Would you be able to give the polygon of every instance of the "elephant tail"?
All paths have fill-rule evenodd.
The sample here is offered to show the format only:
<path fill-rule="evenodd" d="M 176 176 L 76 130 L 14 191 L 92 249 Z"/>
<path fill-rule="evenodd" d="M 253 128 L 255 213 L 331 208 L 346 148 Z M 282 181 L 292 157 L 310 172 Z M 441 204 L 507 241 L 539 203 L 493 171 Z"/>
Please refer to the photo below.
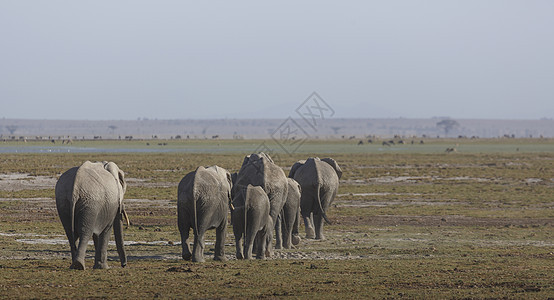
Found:
<path fill-rule="evenodd" d="M 197 197 L 193 197 L 192 201 L 194 216 L 194 233 L 196 239 L 198 236 L 198 231 L 197 208 Z"/>
<path fill-rule="evenodd" d="M 71 231 L 71 239 L 70 246 L 74 253 L 76 251 L 75 224 L 75 212 L 76 204 L 79 199 L 78 186 L 77 188 L 75 183 L 72 190 L 72 194 L 70 206 L 70 211 Z"/>
<path fill-rule="evenodd" d="M 249 207 L 249 202 L 248 187 L 244 189 L 243 188 L 244 198 L 245 199 L 244 206 L 244 232 L 243 230 L 245 240 L 246 242 L 247 230 L 247 219 L 248 221 L 247 215 Z"/>
<path fill-rule="evenodd" d="M 319 208 L 320 211 L 324 219 L 327 224 L 332 224 L 326 215 L 326 213 L 324 209 L 323 210 L 322 202 L 320 194 L 321 194 L 321 186 L 317 186 L 319 187 L 316 187 L 316 193 L 317 201 Z"/>

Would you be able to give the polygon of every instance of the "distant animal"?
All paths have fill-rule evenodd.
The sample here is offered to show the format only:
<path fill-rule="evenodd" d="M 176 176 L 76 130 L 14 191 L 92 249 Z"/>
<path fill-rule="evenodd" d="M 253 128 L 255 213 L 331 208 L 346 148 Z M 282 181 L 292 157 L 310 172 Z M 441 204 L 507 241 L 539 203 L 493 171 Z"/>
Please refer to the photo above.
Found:
<path fill-rule="evenodd" d="M 84 260 L 88 243 L 92 237 L 95 247 L 95 269 L 103 269 L 108 268 L 107 261 L 107 251 L 111 228 L 113 227 L 117 251 L 119 256 L 121 266 L 125 267 L 127 262 L 122 233 L 122 221 L 124 217 L 128 220 L 123 203 L 123 199 L 126 189 L 124 174 L 114 162 L 100 162 L 94 163 L 87 161 L 80 166 L 72 168 L 61 175 L 55 187 L 56 207 L 71 248 L 72 263 L 70 268 L 84 270 L 85 266 Z"/>
<path fill-rule="evenodd" d="M 457 152 L 456 148 L 447 148 L 445 151 L 446 153 Z"/>
<path fill-rule="evenodd" d="M 391 146 L 388 142 L 384 141 L 382 143 L 383 146 L 389 146 L 390 147 Z"/>
<path fill-rule="evenodd" d="M 178 185 L 178 198 L 177 202 L 178 226 L 180 232 L 182 244 L 182 255 L 183 259 L 188 260 L 192 259 L 193 262 L 204 262 L 204 251 L 205 243 L 204 236 L 206 231 L 212 229 L 216 228 L 216 238 L 214 256 L 214 260 L 225 261 L 224 247 L 226 235 L 228 208 L 231 202 L 231 192 L 232 184 L 230 172 L 218 166 L 204 167 L 200 165 L 196 170 L 185 175 Z M 191 252 L 189 244 L 189 232 L 192 227 L 194 235 L 193 251 Z"/>
<path fill-rule="evenodd" d="M 363 145 L 364 144 L 362 140 L 361 139 L 358 143 L 358 145 Z"/>

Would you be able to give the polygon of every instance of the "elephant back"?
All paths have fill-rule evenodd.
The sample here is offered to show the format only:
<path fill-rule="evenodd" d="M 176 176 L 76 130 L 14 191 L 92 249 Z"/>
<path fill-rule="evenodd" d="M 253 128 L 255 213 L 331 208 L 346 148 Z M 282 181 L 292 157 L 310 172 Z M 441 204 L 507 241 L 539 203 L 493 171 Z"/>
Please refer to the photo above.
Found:
<path fill-rule="evenodd" d="M 260 186 L 265 192 L 269 198 L 271 205 L 271 214 L 274 219 L 283 207 L 287 194 L 288 188 L 285 174 L 282 169 L 273 162 L 269 155 L 262 153 L 257 154 L 252 154 L 246 157 L 240 170 L 237 176 L 236 183 L 233 188 L 235 193 L 237 193 L 241 187 L 245 187 L 249 184 L 256 186 Z"/>
<path fill-rule="evenodd" d="M 230 187 L 225 178 L 225 175 L 220 174 L 218 169 L 214 167 L 206 168 L 200 165 L 195 172 L 192 185 L 193 193 L 195 199 L 202 197 L 215 197 L 218 199 L 223 196 L 227 199 L 227 196 L 230 191 Z"/>
<path fill-rule="evenodd" d="M 94 199 L 111 199 L 111 197 L 115 197 L 119 203 L 119 195 L 115 193 L 119 190 L 117 183 L 112 174 L 105 169 L 103 163 L 93 163 L 89 161 L 85 161 L 78 169 L 76 173 L 73 189 L 73 194 L 77 195 L 87 196 L 81 200 Z"/>

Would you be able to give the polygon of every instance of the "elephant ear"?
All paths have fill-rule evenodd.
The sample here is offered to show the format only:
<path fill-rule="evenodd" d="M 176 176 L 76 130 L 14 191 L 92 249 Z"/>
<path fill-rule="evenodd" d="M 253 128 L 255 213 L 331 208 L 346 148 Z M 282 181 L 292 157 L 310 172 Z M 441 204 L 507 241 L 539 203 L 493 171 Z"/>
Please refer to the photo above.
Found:
<path fill-rule="evenodd" d="M 292 166 L 288 176 L 290 178 L 294 178 L 294 176 L 296 172 L 298 169 L 299 168 L 304 165 L 306 161 L 304 160 L 302 160 L 297 162 Z"/>
<path fill-rule="evenodd" d="M 251 155 L 247 155 L 247 157 L 246 155 L 241 166 L 241 168 L 243 167 L 249 162 Z"/>
<path fill-rule="evenodd" d="M 296 181 L 295 182 L 296 186 L 297 185 L 299 193 L 302 194 L 302 189 L 300 184 Z"/>
<path fill-rule="evenodd" d="M 119 184 L 119 199 L 121 205 L 123 198 L 123 197 L 126 191 L 126 185 L 124 173 L 122 170 L 120 170 L 116 164 L 112 162 L 109 162 L 104 164 L 104 168 L 113 175 L 116 180 Z"/>
<path fill-rule="evenodd" d="M 263 152 L 260 152 L 258 155 L 261 157 L 265 157 L 266 159 L 272 163 L 274 163 L 274 162 L 270 156 L 270 155 Z"/>
<path fill-rule="evenodd" d="M 232 176 L 230 172 L 226 171 L 226 177 L 229 184 L 230 190 L 232 189 L 233 184 L 233 180 Z"/>
<path fill-rule="evenodd" d="M 238 172 L 235 172 L 231 174 L 231 182 L 233 186 L 236 182 L 238 177 Z"/>
<path fill-rule="evenodd" d="M 338 164 L 334 159 L 330 158 L 324 158 L 320 160 L 323 161 L 327 163 L 332 166 L 335 170 L 337 174 L 339 179 L 340 179 L 342 175 L 342 171 Z"/>

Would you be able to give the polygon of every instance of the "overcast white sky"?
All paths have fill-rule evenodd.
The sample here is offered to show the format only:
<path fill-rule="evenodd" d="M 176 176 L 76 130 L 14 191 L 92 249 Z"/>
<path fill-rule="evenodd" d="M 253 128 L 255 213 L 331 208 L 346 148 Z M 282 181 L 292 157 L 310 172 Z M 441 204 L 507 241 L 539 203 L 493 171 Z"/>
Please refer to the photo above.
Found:
<path fill-rule="evenodd" d="M 427 118 L 438 116 L 457 118 L 530 119 L 554 118 L 554 1 L 467 1 L 274 1 L 202 1 L 0 1 L 0 118 L 80 119 L 195 118 L 287 118 L 315 90 L 336 112 L 334 117 L 373 118 Z"/>

